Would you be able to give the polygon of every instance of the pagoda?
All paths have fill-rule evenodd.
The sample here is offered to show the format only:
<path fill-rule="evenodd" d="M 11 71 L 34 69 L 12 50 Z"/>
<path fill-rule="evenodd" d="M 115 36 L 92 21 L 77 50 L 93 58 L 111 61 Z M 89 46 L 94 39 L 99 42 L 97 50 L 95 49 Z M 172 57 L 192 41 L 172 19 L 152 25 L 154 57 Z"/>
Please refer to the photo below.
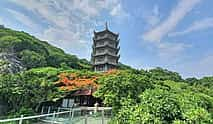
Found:
<path fill-rule="evenodd" d="M 106 22 L 105 30 L 97 32 L 95 31 L 94 30 L 93 45 L 92 47 L 93 49 L 91 57 L 91 62 L 93 66 L 93 70 L 99 72 L 104 72 L 112 69 L 116 69 L 118 64 L 118 61 L 120 57 L 120 55 L 118 55 L 120 48 L 119 46 L 118 48 L 119 42 L 119 38 L 118 40 L 119 34 L 114 33 L 109 30 L 108 27 L 107 23 Z"/>

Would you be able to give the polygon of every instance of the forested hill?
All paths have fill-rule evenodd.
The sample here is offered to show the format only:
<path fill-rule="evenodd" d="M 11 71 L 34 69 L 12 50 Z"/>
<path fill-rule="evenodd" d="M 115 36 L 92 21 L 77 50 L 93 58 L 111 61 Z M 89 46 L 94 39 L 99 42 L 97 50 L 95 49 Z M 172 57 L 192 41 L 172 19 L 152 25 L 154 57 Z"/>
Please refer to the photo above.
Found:
<path fill-rule="evenodd" d="M 24 32 L 20 31 L 16 31 L 7 28 L 1 27 L 0 30 L 0 71 L 9 72 L 15 72 L 24 69 L 28 69 L 40 67 L 45 67 L 49 66 L 54 67 L 70 67 L 76 69 L 90 69 L 91 67 L 89 63 L 86 59 L 80 59 L 74 55 L 67 54 L 62 50 L 51 45 L 44 41 L 42 41 Z"/>
<path fill-rule="evenodd" d="M 76 56 L 67 54 L 60 49 L 52 46 L 46 42 L 38 40 L 38 39 L 26 33 L 3 28 L 0 27 L 0 117 L 10 118 L 22 115 L 26 116 L 33 115 L 37 115 L 40 111 L 42 104 L 47 102 L 55 104 L 61 99 L 82 88 L 97 89 L 93 96 L 103 100 L 104 106 L 112 106 L 113 111 L 113 116 L 109 124 L 148 124 L 152 123 L 159 124 L 213 124 L 213 77 L 205 77 L 200 79 L 192 78 L 183 79 L 179 74 L 165 69 L 159 68 L 148 70 L 137 70 L 120 63 L 118 70 L 113 70 L 103 73 L 90 72 L 91 66 L 87 60 L 78 59 Z M 2 74 L 2 72 L 6 72 L 6 74 Z"/>

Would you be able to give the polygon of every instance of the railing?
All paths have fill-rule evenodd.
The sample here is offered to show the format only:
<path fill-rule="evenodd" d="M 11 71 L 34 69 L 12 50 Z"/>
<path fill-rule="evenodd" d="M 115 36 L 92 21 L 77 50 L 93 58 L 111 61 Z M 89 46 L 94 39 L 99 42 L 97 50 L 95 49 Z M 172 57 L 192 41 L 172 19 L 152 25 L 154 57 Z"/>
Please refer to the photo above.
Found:
<path fill-rule="evenodd" d="M 94 62 L 94 64 L 93 65 L 106 64 L 106 63 L 114 65 L 117 65 L 118 63 L 110 61 L 105 61 L 107 60 L 103 61 L 98 61 Z"/>
<path fill-rule="evenodd" d="M 14 122 L 18 121 L 20 123 L 18 124 L 22 124 L 22 123 L 24 120 L 37 119 L 45 117 L 52 116 L 53 118 L 52 119 L 52 123 L 55 123 L 55 120 L 54 122 L 56 115 L 58 115 L 68 113 L 70 113 L 70 111 L 63 111 L 65 112 L 61 112 L 55 113 L 57 112 L 52 113 L 39 115 L 33 116 L 24 117 L 22 114 L 20 118 L 16 118 L 10 119 L 0 120 L 0 123 L 9 122 Z"/>
<path fill-rule="evenodd" d="M 104 50 L 103 52 L 98 52 L 95 54 L 91 54 L 94 56 L 98 56 L 107 54 L 115 57 L 119 57 L 118 56 L 115 51 L 115 53 L 114 53 L 108 50 Z"/>
<path fill-rule="evenodd" d="M 115 37 L 111 35 L 106 34 L 102 36 L 99 36 L 92 39 L 96 40 L 100 40 L 106 38 L 113 39 L 111 40 L 116 40 L 116 37 Z"/>
<path fill-rule="evenodd" d="M 50 113 L 51 111 L 50 107 L 48 107 L 47 114 L 44 114 L 45 112 L 43 107 L 42 110 L 42 114 L 39 115 L 25 117 L 22 115 L 18 118 L 9 119 L 1 120 L 0 121 L 1 124 L 4 123 L 12 122 L 16 124 L 18 121 L 18 124 L 23 124 L 25 120 L 26 121 L 31 121 L 34 119 L 36 119 L 36 121 L 34 120 L 35 123 L 42 122 L 42 124 L 49 123 L 53 124 L 57 123 L 62 124 L 67 123 L 76 124 L 74 123 L 81 124 L 92 124 L 96 123 L 101 124 L 106 124 L 110 119 L 112 115 L 112 108 L 110 107 L 88 107 L 70 108 L 58 108 L 57 111 L 59 112 L 54 111 L 53 113 Z M 34 123 L 32 122 L 31 122 L 32 124 Z M 62 111 L 63 110 L 65 111 Z"/>
<path fill-rule="evenodd" d="M 117 45 L 115 44 L 116 45 L 106 42 L 108 43 L 100 44 L 95 45 L 97 46 L 93 45 L 93 49 L 94 48 L 104 47 L 107 46 L 113 49 L 117 49 Z"/>

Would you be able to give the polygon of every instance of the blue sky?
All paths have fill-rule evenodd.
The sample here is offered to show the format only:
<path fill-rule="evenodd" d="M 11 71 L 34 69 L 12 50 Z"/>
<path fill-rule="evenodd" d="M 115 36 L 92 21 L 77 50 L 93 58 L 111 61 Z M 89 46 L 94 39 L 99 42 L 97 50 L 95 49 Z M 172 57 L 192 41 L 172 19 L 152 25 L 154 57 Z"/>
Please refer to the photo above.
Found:
<path fill-rule="evenodd" d="M 100 30 L 104 29 L 105 21 L 109 22 L 109 29 L 120 34 L 120 46 L 121 62 L 132 66 L 139 69 L 141 68 L 146 69 L 157 67 L 162 67 L 179 73 L 184 77 L 199 77 L 213 75 L 213 19 L 213 7 L 209 6 L 213 4 L 213 0 L 127 0 L 0 0 L 0 23 L 12 29 L 25 31 L 37 37 L 42 40 L 46 40 L 51 44 L 61 48 L 68 53 L 74 54 L 82 58 L 90 59 L 93 31 L 94 30 Z"/>

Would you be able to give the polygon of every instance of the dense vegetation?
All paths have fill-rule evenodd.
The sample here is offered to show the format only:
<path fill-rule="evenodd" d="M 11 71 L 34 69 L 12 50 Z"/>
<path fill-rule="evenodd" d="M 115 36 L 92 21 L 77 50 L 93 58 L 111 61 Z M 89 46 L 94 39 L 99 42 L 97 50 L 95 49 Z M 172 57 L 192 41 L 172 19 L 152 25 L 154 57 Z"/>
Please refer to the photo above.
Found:
<path fill-rule="evenodd" d="M 188 79 L 182 79 L 178 82 L 173 80 L 178 79 L 179 75 L 173 72 L 159 68 L 153 69 L 149 71 L 139 70 L 120 70 L 104 73 L 102 74 L 84 70 L 78 70 L 48 67 L 46 68 L 41 68 L 33 69 L 15 74 L 5 74 L 0 76 L 0 99 L 8 104 L 8 114 L 32 114 L 36 112 L 42 102 L 51 101 L 56 101 L 72 91 L 82 87 L 94 86 L 98 85 L 99 89 L 95 94 L 96 97 L 102 98 L 104 103 L 108 106 L 113 106 L 114 118 L 110 123 L 114 124 L 129 124 L 168 123 L 181 124 L 202 123 L 211 124 L 213 117 L 213 102 L 212 77 L 205 77 L 201 79 L 197 79 L 193 82 Z M 163 78 L 157 78 L 160 74 Z M 159 74 L 155 78 L 155 74 Z"/>
<path fill-rule="evenodd" d="M 62 65 L 77 69 L 90 69 L 91 67 L 88 61 L 84 59 L 79 59 L 74 55 L 67 54 L 62 50 L 58 48 L 52 46 L 46 42 L 45 41 L 41 41 L 34 37 L 24 32 L 15 31 L 10 29 L 2 28 L 0 28 L 0 53 L 14 54 L 12 55 L 17 56 L 26 69 L 29 69 L 39 67 L 45 67 L 49 66 L 54 67 L 61 67 L 61 64 Z"/>
<path fill-rule="evenodd" d="M 91 66 L 87 60 L 79 59 L 75 56 L 64 53 L 62 50 L 52 46 L 47 43 L 25 33 L 14 31 L 10 29 L 0 29 L 0 53 L 14 54 L 24 66 L 25 70 L 14 74 L 1 72 L 0 77 L 0 104 L 5 106 L 4 114 L 10 117 L 10 115 L 18 115 L 22 114 L 27 115 L 31 115 L 35 113 L 43 102 L 52 101 L 52 102 L 56 101 L 77 89 L 84 87 L 95 87 L 99 90 L 93 95 L 102 99 L 106 106 L 112 106 L 114 115 L 111 124 L 148 124 L 152 123 L 161 124 L 213 124 L 213 77 L 205 77 L 200 79 L 192 78 L 183 79 L 178 73 L 169 71 L 165 69 L 159 68 L 152 69 L 148 71 L 142 70 L 135 70 L 128 66 L 119 63 L 119 69 L 105 73 L 97 73 L 90 71 Z M 0 67 L 9 63 L 0 59 Z"/>
<path fill-rule="evenodd" d="M 186 80 L 181 79 L 177 73 L 172 72 L 160 68 L 156 68 L 151 70 L 147 72 L 142 70 L 140 71 L 122 71 L 116 75 L 107 76 L 102 78 L 99 80 L 102 84 L 98 91 L 95 95 L 102 98 L 107 105 L 112 106 L 115 114 L 115 118 L 111 122 L 111 124 L 146 124 L 153 123 L 162 124 L 166 123 L 177 124 L 196 124 L 194 123 L 202 124 L 209 124 L 213 123 L 213 99 L 212 95 L 213 91 L 211 87 L 213 83 L 211 79 L 213 77 L 206 77 L 199 80 L 196 78 L 197 82 L 188 82 L 188 79 Z M 203 79 L 205 81 L 202 83 Z"/>

